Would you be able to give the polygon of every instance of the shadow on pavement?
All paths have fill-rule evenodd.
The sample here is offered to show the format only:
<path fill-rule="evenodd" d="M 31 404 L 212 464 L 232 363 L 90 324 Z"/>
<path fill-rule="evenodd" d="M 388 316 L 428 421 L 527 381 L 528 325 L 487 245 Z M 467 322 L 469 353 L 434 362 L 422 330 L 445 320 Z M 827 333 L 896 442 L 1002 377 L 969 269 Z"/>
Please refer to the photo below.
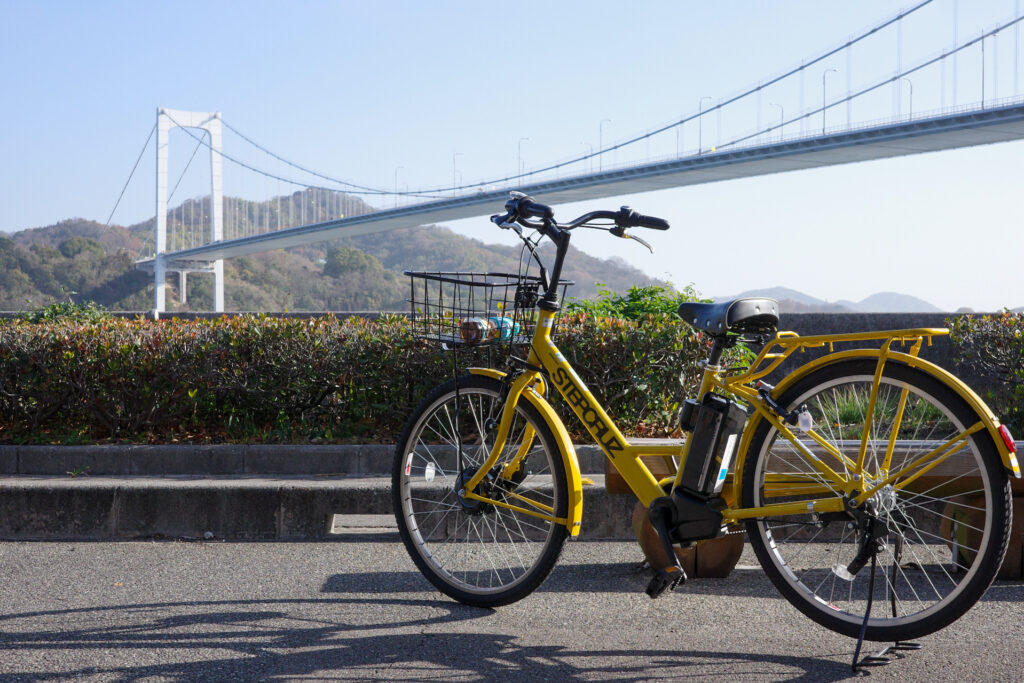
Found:
<path fill-rule="evenodd" d="M 422 633 L 424 625 L 449 625 L 489 617 L 493 612 L 441 601 L 394 599 L 298 599 L 152 603 L 25 613 L 0 617 L 0 666 L 8 672 L 2 680 L 45 680 L 86 677 L 131 681 L 155 678 L 174 681 L 283 678 L 311 676 L 382 679 L 431 679 L 472 678 L 585 680 L 594 678 L 626 680 L 704 676 L 710 671 L 725 669 L 733 676 L 785 678 L 794 681 L 831 681 L 850 677 L 849 667 L 836 662 L 788 655 L 631 648 L 584 650 L 558 645 L 522 645 L 516 636 L 482 632 Z M 342 603 L 359 603 L 382 613 L 397 613 L 393 618 L 377 623 L 344 624 L 303 616 L 313 608 L 327 608 Z M 12 670 L 7 667 L 29 652 L 46 653 L 32 661 L 64 662 L 57 670 Z M 49 629 L 18 630 L 21 621 L 51 625 Z M 419 619 L 405 619 L 410 610 L 436 613 Z M 372 634 L 387 629 L 401 632 Z M 76 669 L 75 662 L 91 662 Z"/>
<path fill-rule="evenodd" d="M 566 563 L 557 566 L 536 591 L 560 593 L 584 592 L 591 593 L 643 593 L 652 575 L 650 570 L 640 568 L 638 563 Z M 389 594 L 436 590 L 418 571 L 393 572 L 383 575 L 378 572 L 335 574 L 324 583 L 323 591 L 329 593 L 350 593 Z M 678 593 L 709 594 L 739 597 L 782 598 L 761 569 L 752 569 L 736 569 L 725 579 L 693 579 L 676 589 Z"/>

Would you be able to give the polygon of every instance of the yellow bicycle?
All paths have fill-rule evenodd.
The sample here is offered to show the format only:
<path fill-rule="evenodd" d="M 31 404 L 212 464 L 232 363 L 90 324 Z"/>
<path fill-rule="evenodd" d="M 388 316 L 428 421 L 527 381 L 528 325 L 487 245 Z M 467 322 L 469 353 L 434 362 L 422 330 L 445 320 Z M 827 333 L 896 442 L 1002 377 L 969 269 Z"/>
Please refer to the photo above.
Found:
<path fill-rule="evenodd" d="M 493 222 L 516 231 L 538 263 L 536 244 L 546 236 L 556 245 L 552 266 L 531 277 L 496 274 L 412 273 L 412 300 L 422 336 L 450 348 L 505 342 L 523 351 L 509 356 L 506 369 L 474 368 L 433 390 L 412 413 L 397 446 L 393 472 L 393 503 L 401 537 L 416 565 L 438 589 L 462 603 L 494 607 L 521 599 L 537 588 L 551 572 L 566 539 L 579 533 L 583 512 L 581 475 L 569 433 L 546 399 L 552 387 L 561 395 L 647 510 L 668 557 L 675 558 L 672 547 L 722 535 L 729 524 L 743 524 L 763 569 L 786 599 L 814 621 L 841 634 L 873 640 L 906 641 L 941 629 L 968 611 L 994 579 L 1007 547 L 1011 517 L 1010 476 L 1021 477 L 1010 434 L 975 393 L 954 376 L 918 356 L 923 344 L 948 330 L 920 329 L 805 337 L 779 331 L 777 302 L 760 298 L 680 305 L 681 318 L 713 341 L 697 397 L 686 401 L 679 420 L 687 436 L 682 445 L 631 444 L 551 340 L 565 284 L 560 277 L 573 228 L 599 227 L 626 238 L 633 227 L 668 229 L 667 222 L 628 210 L 590 212 L 568 223 L 557 223 L 550 208 L 516 192 Z M 826 347 L 828 352 L 771 386 L 763 379 L 799 350 Z M 723 367 L 723 353 L 740 342 L 764 344 L 747 368 Z M 656 573 L 646 591 L 654 598 L 686 579 L 678 563 Z M 658 480 L 643 462 L 654 455 L 676 464 L 674 476 Z M 836 344 L 871 341 L 874 347 L 836 350 Z M 885 614 L 871 614 L 871 601 L 888 602 Z"/>

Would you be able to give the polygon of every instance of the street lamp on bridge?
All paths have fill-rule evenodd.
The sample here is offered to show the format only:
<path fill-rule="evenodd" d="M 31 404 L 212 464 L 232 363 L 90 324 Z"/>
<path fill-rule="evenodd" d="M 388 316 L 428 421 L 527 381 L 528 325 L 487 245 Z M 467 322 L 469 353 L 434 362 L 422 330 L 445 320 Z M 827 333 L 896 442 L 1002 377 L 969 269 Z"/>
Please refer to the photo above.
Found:
<path fill-rule="evenodd" d="M 698 121 L 699 125 L 698 144 L 698 155 L 702 155 L 702 124 L 703 104 L 704 100 L 713 100 L 712 96 L 703 96 L 699 102 L 699 108 Z"/>
<path fill-rule="evenodd" d="M 901 77 L 899 81 L 907 81 L 909 88 L 909 109 L 908 118 L 912 120 L 913 110 L 913 86 L 912 82 L 909 78 L 905 77 Z"/>
<path fill-rule="evenodd" d="M 609 119 L 602 119 L 599 124 L 599 144 L 598 148 L 599 168 L 600 173 L 603 169 L 603 123 L 612 121 Z"/>
<path fill-rule="evenodd" d="M 826 131 L 826 77 L 829 72 L 833 72 L 838 73 L 839 70 L 834 68 L 828 68 L 823 72 L 822 79 L 823 101 L 823 106 L 822 111 L 823 121 L 822 134 L 825 135 Z"/>

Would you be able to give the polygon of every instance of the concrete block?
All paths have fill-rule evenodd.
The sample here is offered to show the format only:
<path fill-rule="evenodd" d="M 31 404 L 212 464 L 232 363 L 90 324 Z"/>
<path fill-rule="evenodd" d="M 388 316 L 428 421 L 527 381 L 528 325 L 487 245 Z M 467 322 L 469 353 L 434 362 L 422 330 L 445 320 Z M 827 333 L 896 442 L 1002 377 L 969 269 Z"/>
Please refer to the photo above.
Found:
<path fill-rule="evenodd" d="M 48 480 L 34 481 L 4 482 L 0 490 L 0 537 L 6 540 L 29 539 L 61 540 L 111 538 L 114 534 L 114 515 L 116 487 L 89 482 L 73 485 L 66 481 L 56 483 Z"/>
<path fill-rule="evenodd" d="M 131 474 L 146 476 L 204 474 L 213 475 L 238 475 L 244 473 L 243 447 L 238 445 L 184 445 L 180 446 L 148 445 L 139 445 L 131 447 Z"/>
<path fill-rule="evenodd" d="M 0 475 L 10 475 L 17 474 L 18 470 L 18 446 L 10 445 L 0 445 Z"/>
<path fill-rule="evenodd" d="M 298 475 L 303 476 L 323 474 L 354 474 L 359 472 L 358 450 L 361 446 L 275 445 L 252 445 L 247 447 L 244 466 L 246 474 Z"/>
<path fill-rule="evenodd" d="M 62 448 L 46 446 L 24 446 L 19 449 L 19 474 L 36 475 L 65 475 L 70 469 L 73 461 L 77 461 L 66 448 Z"/>
<path fill-rule="evenodd" d="M 64 476 L 70 472 L 94 475 L 120 475 L 130 473 L 129 447 L 116 444 L 59 446 L 47 445 L 18 447 L 18 474 Z"/>
<path fill-rule="evenodd" d="M 576 444 L 575 449 L 580 468 L 581 473 L 588 474 L 603 473 L 605 470 L 605 463 L 607 459 L 600 447 L 595 444 Z"/>
<path fill-rule="evenodd" d="M 161 536 L 175 537 L 188 536 L 200 538 L 209 530 L 217 538 L 257 540 L 277 538 L 279 490 L 273 486 L 216 485 L 208 483 L 167 485 L 158 483 L 123 488 L 118 494 L 116 536 L 122 538 Z"/>
<path fill-rule="evenodd" d="M 585 540 L 631 538 L 632 534 L 631 521 L 632 510 L 636 500 L 635 496 L 611 495 L 606 492 L 603 485 L 603 477 L 594 476 L 595 485 L 583 487 L 583 511 L 580 538 Z"/>
<path fill-rule="evenodd" d="M 390 476 L 392 469 L 396 445 L 361 445 L 358 452 L 358 472 L 362 474 Z"/>
<path fill-rule="evenodd" d="M 292 539 L 324 538 L 329 533 L 331 518 L 336 514 L 359 514 L 380 515 L 392 513 L 390 481 L 384 478 L 342 480 L 297 484 L 284 484 L 280 491 L 280 539 Z"/>

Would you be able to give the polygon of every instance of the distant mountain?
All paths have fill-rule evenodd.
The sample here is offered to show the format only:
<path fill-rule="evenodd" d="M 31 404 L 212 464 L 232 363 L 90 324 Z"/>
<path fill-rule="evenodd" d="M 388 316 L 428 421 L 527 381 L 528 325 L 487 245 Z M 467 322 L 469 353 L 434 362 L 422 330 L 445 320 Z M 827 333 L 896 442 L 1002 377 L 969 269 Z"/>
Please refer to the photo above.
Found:
<path fill-rule="evenodd" d="M 402 270 L 518 272 L 522 250 L 463 237 L 443 227 L 421 226 L 225 260 L 226 309 L 245 311 L 291 311 L 408 310 L 409 283 Z M 153 219 L 129 227 L 109 226 L 82 219 L 70 219 L 51 226 L 0 236 L 0 310 L 20 310 L 66 299 L 95 301 L 112 310 L 149 310 L 153 303 L 153 277 L 135 269 L 134 262 L 140 255 L 152 253 Z M 562 278 L 574 280 L 568 295 L 586 299 L 597 294 L 596 283 L 603 283 L 614 291 L 626 291 L 633 285 L 666 284 L 617 259 L 599 259 L 572 249 Z M 259 204 L 231 198 L 235 216 L 251 216 L 254 222 L 270 214 L 287 200 L 314 220 L 326 220 L 323 192 L 306 192 Z M 180 302 L 177 276 L 168 277 L 168 311 L 210 310 L 212 306 L 212 275 L 188 274 L 188 303 Z M 189 200 L 169 212 L 169 223 L 185 226 L 196 216 L 208 215 L 209 200 Z M 346 215 L 357 215 L 373 210 L 356 198 L 342 195 L 331 201 L 332 206 L 342 206 Z M 252 231 L 251 225 L 233 225 L 243 235 Z M 544 248 L 541 256 L 550 259 L 551 248 Z M 189 245 L 180 242 L 171 249 Z"/>
<path fill-rule="evenodd" d="M 942 312 L 939 308 L 921 299 L 908 295 L 891 292 L 884 292 L 872 295 L 857 303 L 855 310 L 863 312 Z"/>
<path fill-rule="evenodd" d="M 715 301 L 754 296 L 761 296 L 776 299 L 779 303 L 781 313 L 833 312 L 941 312 L 939 308 L 921 299 L 912 296 L 890 292 L 877 293 L 857 302 L 845 300 L 830 302 L 816 298 L 798 291 L 783 287 L 774 287 L 746 291 L 731 297 L 716 297 Z"/>

